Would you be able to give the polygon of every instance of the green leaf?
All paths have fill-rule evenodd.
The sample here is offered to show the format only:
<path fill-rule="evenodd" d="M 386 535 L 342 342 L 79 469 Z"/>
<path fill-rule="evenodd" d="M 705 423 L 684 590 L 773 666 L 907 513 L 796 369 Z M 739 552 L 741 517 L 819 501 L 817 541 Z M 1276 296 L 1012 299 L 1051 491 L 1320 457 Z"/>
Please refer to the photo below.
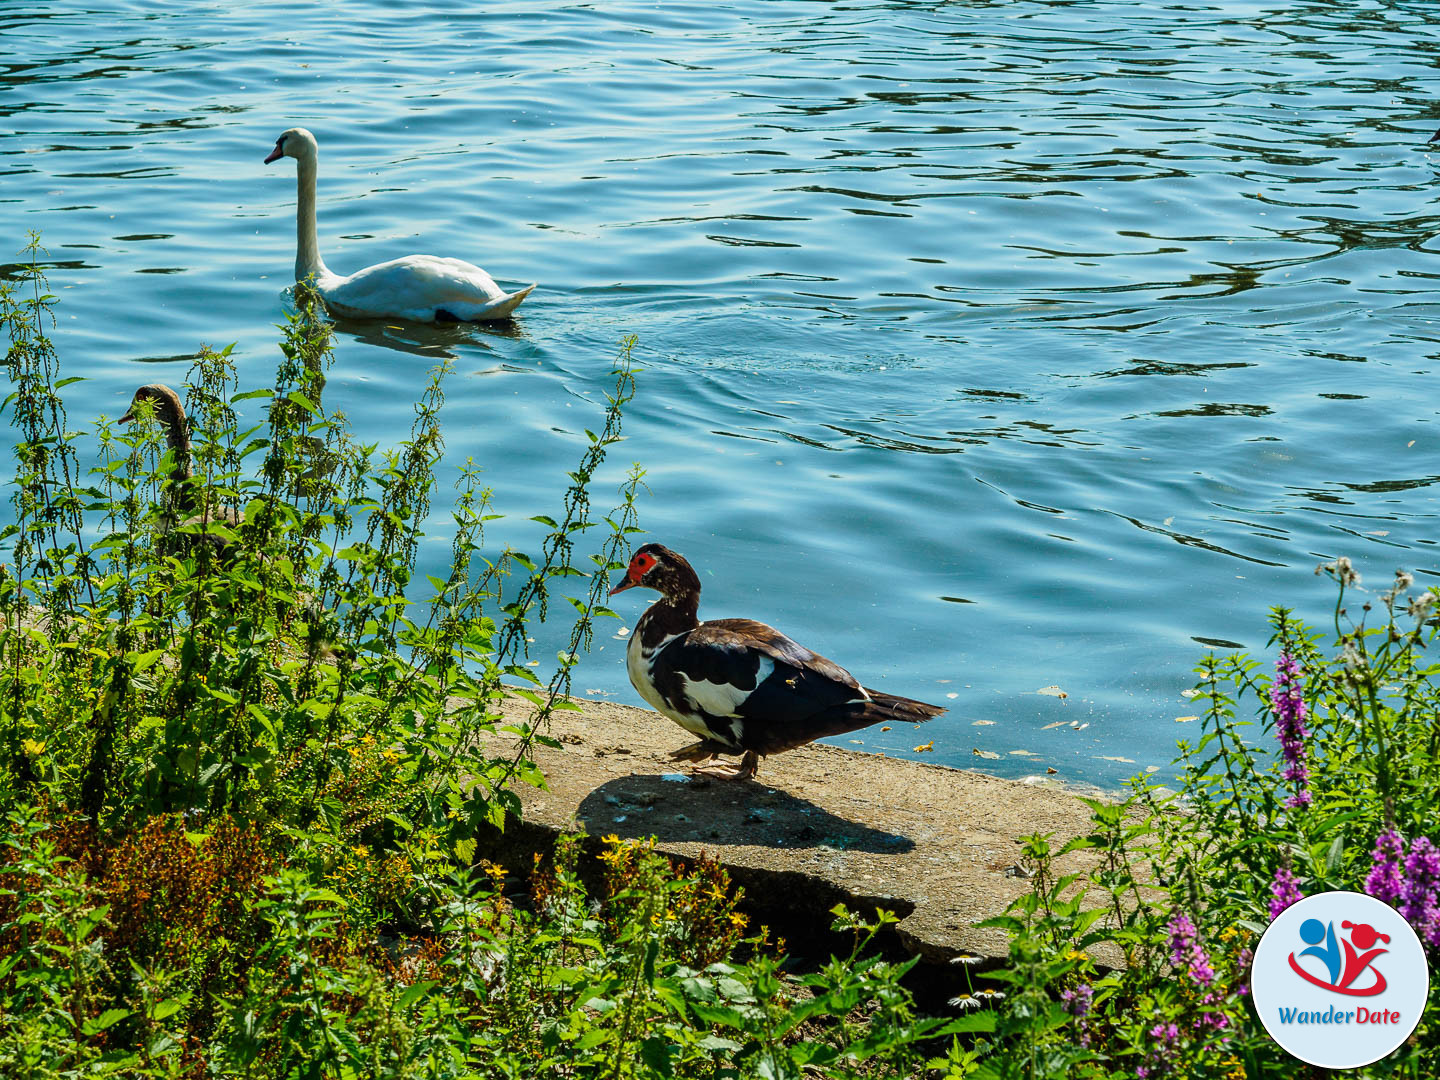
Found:
<path fill-rule="evenodd" d="M 156 1006 L 152 1014 L 154 1020 L 163 1020 L 177 1012 L 183 1007 L 184 1002 L 178 999 L 173 998 L 164 1000 Z"/>
<path fill-rule="evenodd" d="M 673 1046 L 669 1041 L 659 1035 L 652 1035 L 640 1044 L 639 1053 L 640 1059 L 660 1076 L 668 1078 L 674 1076 L 673 1067 Z"/>
<path fill-rule="evenodd" d="M 469 866 L 473 864 L 477 844 L 476 837 L 468 837 L 456 841 L 454 847 L 456 858 L 462 866 Z"/>
<path fill-rule="evenodd" d="M 84 1023 L 82 1030 L 85 1034 L 90 1035 L 106 1030 L 121 1020 L 132 1015 L 132 1010 L 118 1009 L 110 1009 L 102 1013 L 97 1017 Z"/>
<path fill-rule="evenodd" d="M 297 389 L 292 391 L 288 395 L 287 399 L 300 405 L 312 414 L 317 414 L 321 411 L 316 404 L 310 400 L 307 396 Z"/>
<path fill-rule="evenodd" d="M 404 991 L 397 1000 L 398 1008 L 407 1009 L 424 997 L 437 985 L 438 981 L 424 981 L 413 984 Z"/>
<path fill-rule="evenodd" d="M 712 1034 L 706 1036 L 696 1044 L 700 1049 L 712 1052 L 727 1051 L 733 1052 L 741 1049 L 741 1043 Z"/>

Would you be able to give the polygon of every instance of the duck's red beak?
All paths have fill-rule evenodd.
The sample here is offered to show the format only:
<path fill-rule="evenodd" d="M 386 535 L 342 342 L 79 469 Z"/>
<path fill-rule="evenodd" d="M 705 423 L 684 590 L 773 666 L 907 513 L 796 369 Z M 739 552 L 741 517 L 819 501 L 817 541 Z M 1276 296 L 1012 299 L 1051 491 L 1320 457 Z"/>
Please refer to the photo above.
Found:
<path fill-rule="evenodd" d="M 276 147 L 274 149 L 264 160 L 264 164 L 270 164 L 284 155 L 280 144 L 277 143 Z"/>
<path fill-rule="evenodd" d="M 632 580 L 627 573 L 626 577 L 609 591 L 609 597 L 634 587 L 640 583 L 636 580 Z"/>

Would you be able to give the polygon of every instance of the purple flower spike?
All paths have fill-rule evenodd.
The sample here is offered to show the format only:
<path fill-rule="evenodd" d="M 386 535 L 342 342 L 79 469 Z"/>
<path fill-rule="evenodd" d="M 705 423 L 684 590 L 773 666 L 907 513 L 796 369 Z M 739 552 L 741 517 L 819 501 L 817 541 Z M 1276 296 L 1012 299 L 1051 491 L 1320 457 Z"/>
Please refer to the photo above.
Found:
<path fill-rule="evenodd" d="M 1147 1052 L 1145 1062 L 1136 1068 L 1136 1077 L 1140 1080 L 1147 1080 L 1168 1075 L 1178 1056 L 1180 1034 L 1178 1026 L 1172 1022 L 1168 1024 L 1158 1024 L 1148 1032 L 1152 1041 Z"/>
<path fill-rule="evenodd" d="M 1311 803 L 1311 794 L 1308 790 L 1308 767 L 1306 763 L 1305 742 L 1308 733 L 1305 727 L 1306 709 L 1303 697 L 1304 674 L 1302 668 L 1290 653 L 1282 652 L 1276 662 L 1276 675 L 1270 689 L 1270 702 L 1275 721 L 1276 735 L 1280 742 L 1282 755 L 1287 763 L 1282 773 L 1283 778 L 1295 785 L 1295 793 L 1287 798 L 1285 803 L 1287 807 L 1304 807 Z"/>
<path fill-rule="evenodd" d="M 1269 913 L 1272 921 L 1288 908 L 1303 898 L 1296 879 L 1288 864 L 1282 864 L 1277 870 L 1271 888 L 1273 898 L 1269 905 Z"/>
<path fill-rule="evenodd" d="M 1405 887 L 1402 876 L 1401 863 L 1405 848 L 1405 841 L 1398 831 L 1392 828 L 1382 831 L 1377 837 L 1372 857 L 1372 868 L 1366 878 L 1364 886 L 1366 893 L 1398 909 Z"/>
<path fill-rule="evenodd" d="M 1426 944 L 1432 947 L 1440 945 L 1440 899 L 1436 896 L 1440 887 L 1440 850 L 1426 837 L 1421 836 L 1413 841 L 1405 861 L 1403 891 L 1398 909 Z"/>
<path fill-rule="evenodd" d="M 1206 953 L 1198 940 L 1198 932 L 1192 920 L 1184 912 L 1172 915 L 1169 926 L 1172 963 L 1178 968 L 1184 968 L 1193 980 L 1202 987 L 1209 987 L 1214 979 L 1214 973 Z"/>
<path fill-rule="evenodd" d="M 1077 1018 L 1084 1018 L 1089 1012 L 1093 1003 L 1094 988 L 1088 984 L 1082 984 L 1072 989 L 1065 990 L 1061 993 L 1062 1009 Z"/>

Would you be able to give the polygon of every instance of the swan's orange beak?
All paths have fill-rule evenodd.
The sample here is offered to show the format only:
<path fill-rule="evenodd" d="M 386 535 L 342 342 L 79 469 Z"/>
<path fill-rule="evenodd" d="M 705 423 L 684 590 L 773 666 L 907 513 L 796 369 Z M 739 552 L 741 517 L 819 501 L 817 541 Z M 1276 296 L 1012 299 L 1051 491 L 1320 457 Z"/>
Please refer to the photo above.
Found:
<path fill-rule="evenodd" d="M 269 164 L 279 159 L 283 154 L 281 143 L 278 141 L 274 149 L 264 160 L 264 164 Z"/>

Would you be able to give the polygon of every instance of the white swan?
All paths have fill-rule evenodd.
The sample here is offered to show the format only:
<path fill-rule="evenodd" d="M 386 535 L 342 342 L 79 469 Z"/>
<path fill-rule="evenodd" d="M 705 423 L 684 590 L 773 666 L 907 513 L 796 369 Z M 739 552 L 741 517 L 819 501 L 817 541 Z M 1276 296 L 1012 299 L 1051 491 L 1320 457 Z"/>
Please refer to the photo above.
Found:
<path fill-rule="evenodd" d="M 346 277 L 329 271 L 319 253 L 315 209 L 318 145 L 313 135 L 303 127 L 284 131 L 264 163 L 269 164 L 285 155 L 296 159 L 298 180 L 296 281 L 301 283 L 314 276 L 314 285 L 330 309 L 346 317 L 393 317 L 412 321 L 447 322 L 507 319 L 536 285 L 507 294 L 482 268 L 458 259 L 412 255 L 370 266 Z"/>

